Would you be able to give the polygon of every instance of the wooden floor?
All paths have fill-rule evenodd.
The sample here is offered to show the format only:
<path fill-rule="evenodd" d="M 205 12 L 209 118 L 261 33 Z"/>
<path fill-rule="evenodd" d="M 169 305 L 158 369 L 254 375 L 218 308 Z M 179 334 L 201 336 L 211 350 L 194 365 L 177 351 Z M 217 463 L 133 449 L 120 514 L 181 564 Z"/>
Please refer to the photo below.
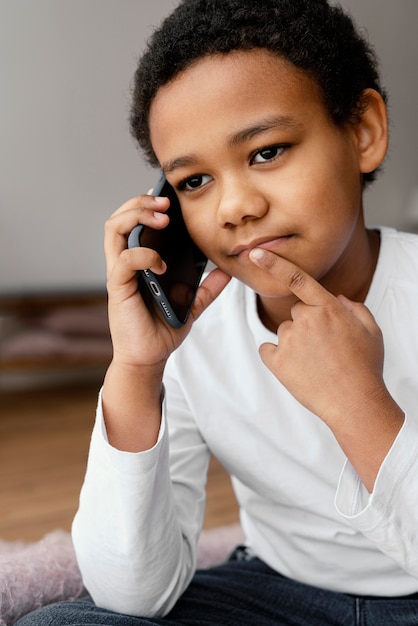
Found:
<path fill-rule="evenodd" d="M 98 383 L 86 386 L 66 387 L 32 391 L 6 392 L 0 395 L 0 539 L 32 541 L 55 529 L 69 530 L 78 502 L 78 497 L 85 470 L 90 436 L 94 418 L 98 387 Z M 236 522 L 238 518 L 237 508 L 228 477 L 220 465 L 213 459 L 211 463 L 208 487 L 208 498 L 205 528 Z"/>

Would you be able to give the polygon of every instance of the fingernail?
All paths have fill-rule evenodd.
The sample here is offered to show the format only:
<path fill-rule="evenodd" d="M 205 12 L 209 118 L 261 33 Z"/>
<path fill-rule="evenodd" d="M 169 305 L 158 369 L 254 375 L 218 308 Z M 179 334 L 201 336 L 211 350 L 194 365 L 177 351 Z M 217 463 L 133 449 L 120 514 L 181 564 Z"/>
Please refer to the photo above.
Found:
<path fill-rule="evenodd" d="M 154 210 L 153 216 L 154 214 L 154 218 L 160 221 L 164 219 L 165 219 L 165 215 L 166 214 L 155 211 Z"/>
<path fill-rule="evenodd" d="M 166 202 L 166 198 L 164 197 L 158 196 L 154 196 L 154 200 L 156 204 L 165 204 Z"/>
<path fill-rule="evenodd" d="M 263 249 L 257 248 L 255 248 L 251 250 L 249 254 L 250 258 L 254 260 L 261 260 L 263 259 L 265 254 Z"/>

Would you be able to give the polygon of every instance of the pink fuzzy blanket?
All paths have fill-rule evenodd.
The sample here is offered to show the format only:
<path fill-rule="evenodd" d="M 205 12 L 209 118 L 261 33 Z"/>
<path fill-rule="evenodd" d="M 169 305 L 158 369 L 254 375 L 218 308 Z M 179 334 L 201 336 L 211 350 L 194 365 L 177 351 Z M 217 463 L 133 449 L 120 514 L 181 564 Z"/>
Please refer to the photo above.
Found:
<path fill-rule="evenodd" d="M 18 618 L 42 605 L 62 600 L 70 600 L 79 597 L 85 592 L 75 556 L 70 534 L 63 531 L 54 531 L 35 543 L 9 542 L 0 541 L 0 626 L 11 626 Z M 198 568 L 206 568 L 223 562 L 236 545 L 243 542 L 244 538 L 239 524 L 230 525 L 203 531 L 199 541 Z"/>

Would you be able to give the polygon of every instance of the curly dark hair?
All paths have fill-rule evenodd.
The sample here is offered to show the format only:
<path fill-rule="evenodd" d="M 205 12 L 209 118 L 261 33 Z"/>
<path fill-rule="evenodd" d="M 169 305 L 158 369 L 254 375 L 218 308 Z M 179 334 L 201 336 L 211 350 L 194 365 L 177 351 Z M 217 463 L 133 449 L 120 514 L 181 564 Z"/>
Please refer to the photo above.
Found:
<path fill-rule="evenodd" d="M 387 97 L 380 83 L 377 60 L 373 50 L 364 36 L 357 31 L 352 19 L 338 6 L 330 5 L 327 0 L 183 0 L 153 34 L 135 72 L 130 120 L 131 131 L 141 147 L 148 162 L 155 166 L 158 162 L 151 143 L 148 120 L 151 104 L 158 90 L 199 59 L 214 54 L 224 54 L 236 50 L 266 49 L 286 59 L 309 74 L 319 84 L 325 106 L 334 122 L 339 125 L 358 121 L 367 105 L 363 91 L 369 87 L 378 91 L 386 102 Z M 375 171 L 364 175 L 364 183 L 375 179 Z"/>

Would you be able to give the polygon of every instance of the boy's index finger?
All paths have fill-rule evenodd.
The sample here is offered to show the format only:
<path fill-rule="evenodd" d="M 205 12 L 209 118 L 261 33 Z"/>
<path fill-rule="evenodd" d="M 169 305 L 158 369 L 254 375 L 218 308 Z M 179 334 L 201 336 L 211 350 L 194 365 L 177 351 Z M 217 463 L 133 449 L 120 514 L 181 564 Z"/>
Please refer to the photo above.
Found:
<path fill-rule="evenodd" d="M 301 301 L 306 304 L 312 306 L 320 306 L 328 304 L 336 298 L 328 291 L 316 280 L 306 272 L 290 261 L 271 252 L 260 248 L 255 248 L 250 253 L 250 258 L 255 264 L 269 272 L 273 276 L 282 284 L 288 287 L 291 292 Z"/>

